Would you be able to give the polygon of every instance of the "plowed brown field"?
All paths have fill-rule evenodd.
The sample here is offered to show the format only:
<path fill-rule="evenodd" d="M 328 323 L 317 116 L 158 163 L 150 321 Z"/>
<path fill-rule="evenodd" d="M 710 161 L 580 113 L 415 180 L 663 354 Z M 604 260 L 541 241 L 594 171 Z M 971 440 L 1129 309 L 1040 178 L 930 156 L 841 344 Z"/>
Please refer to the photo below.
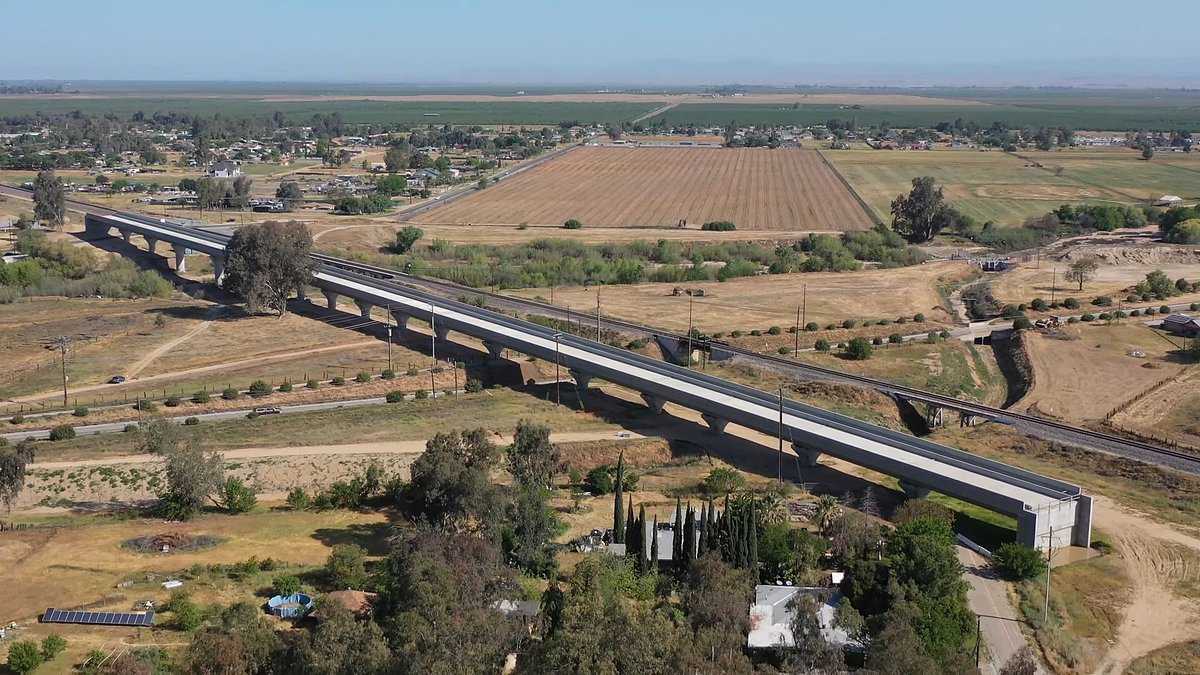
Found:
<path fill-rule="evenodd" d="M 672 227 L 683 218 L 691 229 L 709 221 L 730 220 L 741 230 L 862 230 L 874 224 L 847 187 L 815 151 L 795 149 L 652 148 L 590 147 L 576 150 L 452 204 L 420 214 L 412 220 L 421 224 L 556 225 L 574 217 L 587 226 L 632 227 Z"/>

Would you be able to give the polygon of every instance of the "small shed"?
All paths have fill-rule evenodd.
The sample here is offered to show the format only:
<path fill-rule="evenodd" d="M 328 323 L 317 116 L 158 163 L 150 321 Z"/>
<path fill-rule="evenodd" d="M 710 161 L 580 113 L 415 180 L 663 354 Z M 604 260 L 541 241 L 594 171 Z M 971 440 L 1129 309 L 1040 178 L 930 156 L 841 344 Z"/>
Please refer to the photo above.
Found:
<path fill-rule="evenodd" d="M 1195 338 L 1200 337 L 1200 319 L 1181 314 L 1171 314 L 1164 319 L 1162 323 L 1162 328 L 1167 331 L 1180 336 L 1190 338 Z"/>

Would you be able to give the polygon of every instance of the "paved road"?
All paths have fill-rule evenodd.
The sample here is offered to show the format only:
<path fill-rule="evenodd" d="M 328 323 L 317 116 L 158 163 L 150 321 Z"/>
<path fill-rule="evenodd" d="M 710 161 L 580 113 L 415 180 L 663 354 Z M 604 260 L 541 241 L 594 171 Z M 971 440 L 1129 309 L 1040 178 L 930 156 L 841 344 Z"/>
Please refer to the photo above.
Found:
<path fill-rule="evenodd" d="M 1026 646 L 1027 642 L 1018 622 L 1017 613 L 1009 598 L 1006 584 L 998 578 L 983 557 L 967 547 L 958 545 L 958 557 L 965 569 L 964 575 L 970 586 L 968 596 L 970 607 L 980 618 L 980 628 L 986 652 L 980 663 L 981 672 L 985 675 L 998 675 L 1000 668 L 1016 653 Z"/>

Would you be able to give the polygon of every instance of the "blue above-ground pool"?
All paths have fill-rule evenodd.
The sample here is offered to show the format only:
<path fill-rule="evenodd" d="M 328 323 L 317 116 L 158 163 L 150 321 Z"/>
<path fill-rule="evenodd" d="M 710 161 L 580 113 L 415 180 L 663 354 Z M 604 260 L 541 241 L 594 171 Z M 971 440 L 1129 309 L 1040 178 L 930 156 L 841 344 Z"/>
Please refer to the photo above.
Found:
<path fill-rule="evenodd" d="M 313 609 L 314 601 L 310 595 L 298 592 L 287 596 L 275 595 L 268 602 L 268 606 L 272 614 L 281 618 L 294 618 L 303 616 Z"/>

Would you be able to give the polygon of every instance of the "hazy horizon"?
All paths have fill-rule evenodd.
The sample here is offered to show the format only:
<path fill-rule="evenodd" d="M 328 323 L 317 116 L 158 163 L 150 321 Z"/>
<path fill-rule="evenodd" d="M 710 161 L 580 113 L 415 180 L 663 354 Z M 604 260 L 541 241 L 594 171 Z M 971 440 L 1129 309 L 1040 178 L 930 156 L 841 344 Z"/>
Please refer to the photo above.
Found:
<path fill-rule="evenodd" d="M 546 0 L 518 0 L 504 5 L 452 0 L 435 5 L 403 6 L 351 0 L 335 5 L 299 0 L 284 6 L 253 0 L 238 6 L 235 14 L 133 0 L 118 7 L 71 0 L 57 4 L 53 29 L 60 46 L 46 49 L 44 7 L 26 4 L 5 7 L 10 26 L 35 26 L 39 29 L 9 31 L 8 51 L 28 56 L 0 66 L 0 80 L 113 81 L 471 84 L 478 85 L 698 86 L 737 82 L 767 85 L 946 86 L 1200 87 L 1200 49 L 1188 29 L 1200 25 L 1200 4 L 1174 0 L 1145 0 L 1134 14 L 1118 0 L 1043 2 L 1012 0 L 998 19 L 990 9 L 937 0 L 907 6 L 885 0 L 866 0 L 848 16 L 841 6 L 806 6 L 771 0 L 740 12 L 710 0 L 698 0 L 682 8 L 667 3 L 618 0 L 603 6 L 566 6 Z"/>

